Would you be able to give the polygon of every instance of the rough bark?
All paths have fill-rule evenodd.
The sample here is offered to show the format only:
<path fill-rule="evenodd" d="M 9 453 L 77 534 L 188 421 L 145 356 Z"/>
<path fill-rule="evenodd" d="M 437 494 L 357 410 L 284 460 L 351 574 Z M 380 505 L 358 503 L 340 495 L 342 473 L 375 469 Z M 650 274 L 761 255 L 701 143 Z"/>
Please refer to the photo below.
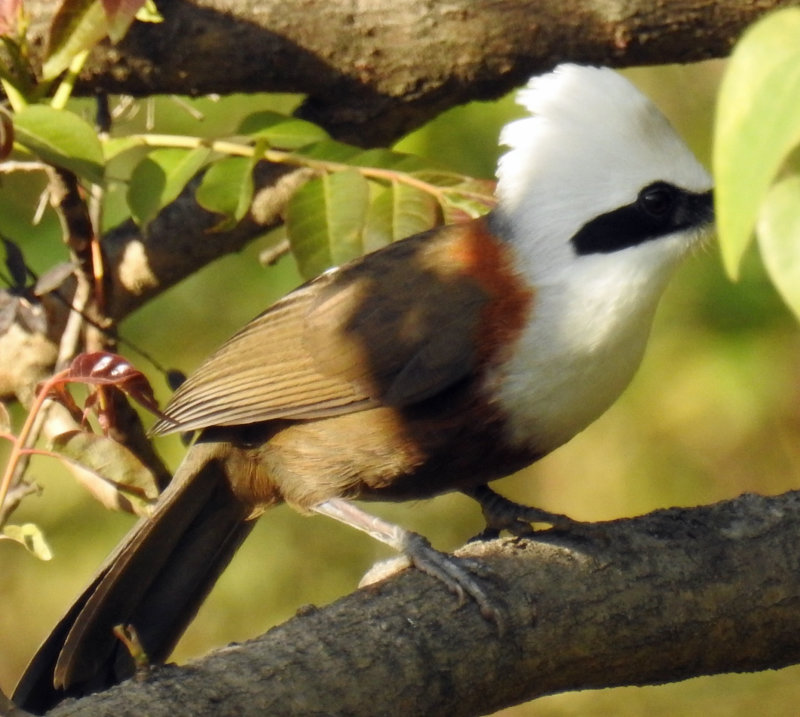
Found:
<path fill-rule="evenodd" d="M 412 570 L 379 587 L 358 592 L 323 610 L 303 615 L 248 645 L 227 648 L 184 669 L 157 669 L 147 678 L 55 710 L 54 714 L 157 714 L 384 713 L 475 714 L 561 690 L 676 680 L 692 675 L 783 666 L 800 659 L 797 495 L 769 499 L 745 498 L 710 508 L 666 512 L 588 529 L 586 536 L 550 536 L 535 544 L 500 542 L 467 548 L 467 553 L 484 557 L 497 577 L 498 590 L 509 605 L 509 626 L 502 640 L 469 603 L 454 611 L 452 597 Z M 130 94 L 289 91 L 309 95 L 302 111 L 340 138 L 366 144 L 386 143 L 454 104 L 502 95 L 532 74 L 567 59 L 617 66 L 691 61 L 726 54 L 744 26 L 769 9 L 791 3 L 775 0 L 601 2 L 597 0 L 456 0 L 446 3 L 412 0 L 331 1 L 160 0 L 165 24 L 137 27 L 119 47 L 99 47 L 83 75 L 80 91 L 99 89 Z M 218 219 L 198 208 L 189 191 L 158 217 L 144 237 L 130 224 L 103 238 L 109 291 L 108 316 L 116 320 L 216 258 L 236 250 L 279 222 L 292 185 L 305 177 L 266 166 L 259 171 L 260 204 L 233 232 L 206 233 Z M 46 300 L 51 332 L 39 335 L 16 326 L 0 337 L 0 398 L 26 398 L 54 364 L 67 311 L 59 301 Z M 40 52 L 44 27 L 55 5 L 51 0 L 27 0 Z"/>
<path fill-rule="evenodd" d="M 137 23 L 119 47 L 104 45 L 95 52 L 83 77 L 83 91 L 103 90 L 142 96 L 167 93 L 192 94 L 273 91 L 305 93 L 309 98 L 303 111 L 342 139 L 365 144 L 382 144 L 419 125 L 446 108 L 469 100 L 496 98 L 564 59 L 618 66 L 688 62 L 726 55 L 743 28 L 766 10 L 790 3 L 785 0 L 729 0 L 721 4 L 698 0 L 672 0 L 656 3 L 646 0 L 480 0 L 451 0 L 445 3 L 426 0 L 292 0 L 162 0 L 157 4 L 166 21 L 158 25 Z M 49 0 L 27 1 L 34 33 L 41 38 L 56 4 Z"/>
<path fill-rule="evenodd" d="M 460 606 L 441 584 L 411 569 L 319 610 L 308 610 L 256 640 L 224 648 L 184 667 L 159 667 L 108 692 L 60 706 L 51 712 L 54 717 L 197 714 L 234 715 L 297 715 L 484 714 L 549 693 L 578 689 L 662 683 L 699 675 L 780 667 L 800 660 L 800 554 L 795 550 L 800 533 L 800 492 L 769 498 L 750 495 L 702 508 L 662 510 L 639 518 L 589 525 L 575 535 L 543 534 L 537 542 L 504 540 L 466 546 L 459 554 L 480 558 L 492 573 L 486 578 L 508 611 L 503 635 L 469 603 Z"/>
<path fill-rule="evenodd" d="M 119 47 L 102 46 L 94 52 L 80 87 L 85 91 L 105 90 L 135 94 L 290 90 L 309 94 L 305 113 L 325 125 L 335 136 L 365 144 L 388 142 L 446 108 L 468 100 L 498 96 L 519 84 L 529 75 L 565 60 L 621 65 L 690 61 L 725 54 L 746 25 L 768 10 L 791 3 L 780 0 L 733 0 L 721 4 L 692 0 L 610 3 L 587 0 L 553 3 L 543 0 L 462 0 L 435 4 L 422 0 L 376 0 L 356 6 L 346 1 L 310 0 L 295 2 L 228 0 L 164 0 L 158 5 L 166 20 L 160 25 L 138 23 Z M 207 233 L 218 219 L 198 206 L 191 187 L 158 217 L 145 236 L 130 222 L 104 236 L 105 270 L 109 296 L 108 317 L 117 321 L 146 301 L 217 258 L 235 251 L 281 222 L 286 200 L 304 174 L 266 167 L 256 175 L 259 198 L 250 215 L 232 231 Z M 13 330 L 0 337 L 0 399 L 27 398 L 33 385 L 47 375 L 68 310 L 64 302 L 45 300 L 50 331 L 46 337 Z M 46 27 L 56 6 L 48 0 L 28 0 L 34 46 L 41 54 Z"/>

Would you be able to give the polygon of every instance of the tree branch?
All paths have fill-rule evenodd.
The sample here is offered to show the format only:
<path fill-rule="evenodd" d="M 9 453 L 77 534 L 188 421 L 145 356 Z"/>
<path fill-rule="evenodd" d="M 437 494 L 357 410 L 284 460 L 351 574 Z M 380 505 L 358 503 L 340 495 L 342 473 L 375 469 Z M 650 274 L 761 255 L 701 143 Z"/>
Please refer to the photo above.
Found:
<path fill-rule="evenodd" d="M 392 140 L 443 110 L 464 101 L 502 95 L 531 74 L 566 59 L 615 65 L 684 61 L 725 54 L 745 25 L 767 10 L 790 3 L 783 0 L 739 0 L 713 5 L 695 0 L 617 5 L 578 0 L 556 6 L 541 0 L 456 1 L 445 6 L 430 5 L 419 0 L 377 0 L 357 14 L 348 3 L 325 0 L 297 3 L 268 0 L 255 4 L 239 0 L 198 0 L 194 4 L 175 0 L 159 3 L 167 21 L 159 25 L 137 23 L 120 47 L 100 46 L 83 74 L 83 91 L 103 89 L 136 94 L 289 90 L 309 94 L 304 110 L 340 137 L 367 144 Z M 255 177 L 260 197 L 251 215 L 230 232 L 208 233 L 218 218 L 201 209 L 193 199 L 193 185 L 152 223 L 146 237 L 129 221 L 102 239 L 109 284 L 108 317 L 121 319 L 144 302 L 219 257 L 235 251 L 280 222 L 287 197 L 305 175 L 262 167 Z M 62 302 L 45 297 L 50 334 L 46 337 L 11 330 L 1 337 L 0 397 L 27 397 L 33 385 L 46 375 L 67 309 Z M 34 46 L 41 54 L 45 32 L 55 6 L 47 0 L 28 0 Z"/>
<path fill-rule="evenodd" d="M 256 168 L 253 178 L 257 193 L 249 214 L 233 230 L 221 232 L 210 231 L 219 221 L 219 216 L 205 210 L 198 205 L 194 197 L 197 181 L 191 183 L 178 199 L 162 211 L 149 226 L 146 235 L 130 220 L 104 236 L 103 244 L 106 267 L 113 288 L 109 300 L 108 314 L 118 321 L 139 306 L 216 259 L 239 250 L 251 241 L 282 222 L 285 206 L 294 191 L 312 175 L 308 170 L 298 170 L 262 162 Z"/>
<path fill-rule="evenodd" d="M 275 714 L 438 714 L 461 715 L 484 714 L 546 694 L 577 689 L 662 683 L 699 675 L 778 668 L 800 660 L 800 498 L 797 492 L 768 498 L 749 495 L 703 508 L 661 510 L 639 518 L 587 525 L 583 532 L 565 535 L 544 532 L 536 542 L 505 540 L 469 545 L 458 554 L 479 558 L 490 568 L 496 596 L 508 605 L 509 625 L 502 636 L 471 603 L 458 607 L 442 585 L 412 569 L 352 594 L 321 610 L 308 610 L 256 640 L 225 648 L 184 667 L 156 668 L 142 678 L 52 710 L 53 717 L 140 714 L 170 717 L 175 713 L 248 715 Z"/>
<path fill-rule="evenodd" d="M 93 52 L 77 91 L 90 93 L 98 89 L 141 96 L 167 93 L 192 94 L 272 91 L 308 94 L 303 114 L 327 127 L 337 138 L 360 144 L 384 144 L 418 126 L 445 109 L 470 100 L 499 98 L 535 73 L 550 69 L 560 59 L 617 66 L 687 62 L 726 55 L 743 28 L 768 9 L 790 4 L 788 0 L 730 0 L 724 3 L 709 3 L 704 0 L 633 1 L 565 0 L 556 4 L 548 0 L 456 0 L 435 4 L 420 0 L 374 0 L 357 4 L 340 0 L 265 0 L 255 3 L 244 0 L 166 0 L 158 4 L 166 22 L 156 25 L 137 22 L 120 46 L 103 45 Z M 27 0 L 39 49 L 55 5 L 49 0 Z"/>
<path fill-rule="evenodd" d="M 453 598 L 424 576 L 410 570 L 380 586 L 358 592 L 322 610 L 304 614 L 247 645 L 227 648 L 186 668 L 161 668 L 149 677 L 57 709 L 52 714 L 241 714 L 333 712 L 372 714 L 391 712 L 478 714 L 556 691 L 625 684 L 647 684 L 718 672 L 776 667 L 800 660 L 797 494 L 774 498 L 749 497 L 707 508 L 668 511 L 588 528 L 586 535 L 546 535 L 535 544 L 502 541 L 468 547 L 464 553 L 484 557 L 497 577 L 499 594 L 509 603 L 510 628 L 502 640 L 470 604 L 454 611 Z M 767 10 L 792 3 L 782 0 L 735 0 L 717 5 L 698 0 L 620 2 L 523 0 L 455 0 L 444 5 L 416 0 L 373 0 L 355 14 L 349 1 L 162 0 L 163 26 L 137 25 L 121 46 L 98 48 L 81 79 L 83 93 L 99 88 L 129 94 L 288 91 L 308 94 L 301 113 L 327 127 L 336 137 L 362 144 L 385 144 L 454 104 L 500 96 L 534 73 L 565 59 L 617 66 L 689 61 L 726 54 L 743 27 Z M 262 204 L 233 231 L 209 234 L 217 219 L 197 207 L 190 190 L 153 222 L 146 237 L 130 224 L 116 229 L 102 240 L 109 275 L 108 315 L 117 319 L 217 257 L 232 252 L 279 222 L 293 183 L 304 179 L 301 173 L 263 166 L 257 179 Z M 0 338 L 0 395 L 26 396 L 52 366 L 66 309 L 45 297 L 51 331 L 46 337 L 14 326 Z M 49 0 L 27 0 L 40 50 L 44 29 L 55 7 Z"/>

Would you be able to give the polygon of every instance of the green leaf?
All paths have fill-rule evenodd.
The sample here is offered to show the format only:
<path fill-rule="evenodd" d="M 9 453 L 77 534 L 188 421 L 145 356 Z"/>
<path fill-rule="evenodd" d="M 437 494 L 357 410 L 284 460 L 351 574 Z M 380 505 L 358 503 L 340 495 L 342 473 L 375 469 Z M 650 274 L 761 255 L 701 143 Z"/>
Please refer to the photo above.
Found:
<path fill-rule="evenodd" d="M 348 163 L 354 166 L 396 170 L 396 171 L 408 173 L 420 171 L 431 171 L 435 169 L 435 165 L 422 157 L 405 153 L 396 152 L 383 148 L 376 148 L 361 152 L 348 159 Z"/>
<path fill-rule="evenodd" d="M 319 126 L 307 121 L 291 117 L 270 111 L 260 111 L 247 116 L 242 120 L 237 133 L 247 135 L 256 138 L 265 139 L 270 146 L 290 150 L 306 146 L 329 138 L 328 133 Z"/>
<path fill-rule="evenodd" d="M 106 163 L 130 151 L 137 150 L 152 151 L 151 149 L 140 136 L 132 135 L 134 136 L 115 137 L 105 140 L 102 144 L 103 151 Z"/>
<path fill-rule="evenodd" d="M 489 180 L 475 179 L 464 180 L 462 176 L 462 181 L 450 188 L 454 191 L 448 191 L 443 202 L 443 210 L 444 222 L 449 224 L 476 218 L 485 214 L 497 203 L 494 194 L 495 182 Z"/>
<path fill-rule="evenodd" d="M 364 233 L 365 250 L 371 251 L 392 242 L 429 229 L 436 225 L 439 215 L 437 200 L 427 192 L 401 183 L 393 182 L 379 194 L 369 207 Z"/>
<path fill-rule="evenodd" d="M 210 149 L 204 146 L 189 150 L 172 148 L 157 149 L 149 153 L 135 168 L 130 179 L 127 195 L 132 215 L 139 225 L 144 227 L 152 221 L 161 209 L 176 199 L 188 183 L 206 163 L 211 153 Z"/>
<path fill-rule="evenodd" d="M 50 25 L 47 54 L 42 70 L 44 80 L 52 80 L 68 67 L 74 58 L 82 52 L 90 50 L 107 36 L 115 43 L 119 42 L 126 34 L 135 18 L 142 18 L 152 22 L 161 21 L 158 13 L 148 12 L 146 6 L 152 4 L 142 0 L 62 0 Z"/>
<path fill-rule="evenodd" d="M 56 77 L 69 66 L 75 56 L 86 50 L 90 50 L 108 34 L 108 24 L 106 14 L 101 3 L 94 0 L 65 0 L 59 6 L 51 23 L 47 44 L 48 50 L 42 69 L 43 79 L 50 80 Z"/>
<path fill-rule="evenodd" d="M 226 217 L 215 229 L 220 231 L 232 229 L 247 213 L 253 198 L 254 186 L 252 175 L 254 162 L 251 158 L 241 157 L 229 157 L 220 160 L 211 165 L 205 174 L 196 192 L 196 198 L 199 204 L 209 211 L 222 214 Z"/>
<path fill-rule="evenodd" d="M 32 523 L 27 523 L 20 525 L 8 525 L 4 526 L 0 535 L 0 539 L 4 538 L 12 540 L 19 543 L 35 556 L 41 560 L 48 561 L 52 559 L 52 552 L 42 532 L 39 527 Z"/>
<path fill-rule="evenodd" d="M 298 156 L 331 162 L 346 163 L 354 157 L 362 153 L 362 149 L 334 140 L 323 140 L 301 148 L 295 152 Z"/>
<path fill-rule="evenodd" d="M 800 140 L 800 8 L 788 8 L 768 15 L 749 29 L 734 50 L 723 79 L 717 107 L 713 161 L 718 232 L 725 266 L 731 276 L 736 276 L 741 258 L 750 240 L 760 207 L 771 183 L 789 154 Z"/>
<path fill-rule="evenodd" d="M 94 128 L 88 123 L 73 112 L 57 109 L 44 105 L 30 105 L 17 114 L 14 118 L 16 141 L 38 156 L 47 163 L 73 171 L 78 176 L 97 184 L 102 183 L 104 171 L 103 150 Z"/>
<path fill-rule="evenodd" d="M 363 254 L 362 234 L 369 200 L 369 184 L 355 169 L 326 175 L 308 182 L 294 194 L 287 208 L 286 228 L 292 250 L 302 275 L 308 278 L 315 276 L 330 267 L 338 265 Z"/>
<path fill-rule="evenodd" d="M 780 294 L 795 314 L 800 320 L 800 176 L 794 175 L 774 185 L 770 190 L 764 202 L 757 226 L 758 241 L 765 265 Z"/>
<path fill-rule="evenodd" d="M 53 443 L 61 459 L 76 464 L 102 482 L 111 485 L 128 499 L 143 504 L 155 499 L 159 493 L 156 480 L 151 471 L 126 447 L 108 437 L 77 430 L 62 433 L 54 438 Z"/>
<path fill-rule="evenodd" d="M 136 14 L 136 19 L 141 22 L 160 23 L 165 20 L 158 10 L 154 0 L 145 0 L 145 2 Z"/>

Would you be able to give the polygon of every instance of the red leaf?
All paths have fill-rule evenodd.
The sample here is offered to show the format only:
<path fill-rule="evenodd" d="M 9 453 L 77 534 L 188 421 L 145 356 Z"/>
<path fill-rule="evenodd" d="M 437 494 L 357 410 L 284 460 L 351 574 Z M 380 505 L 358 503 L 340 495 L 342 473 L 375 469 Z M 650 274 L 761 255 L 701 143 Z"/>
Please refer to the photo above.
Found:
<path fill-rule="evenodd" d="M 151 386 L 145 375 L 135 368 L 124 357 L 108 352 L 93 352 L 78 355 L 71 364 L 66 376 L 66 381 L 73 381 L 93 385 L 112 386 L 122 391 L 148 410 L 161 417 L 163 415 L 159 408 Z"/>

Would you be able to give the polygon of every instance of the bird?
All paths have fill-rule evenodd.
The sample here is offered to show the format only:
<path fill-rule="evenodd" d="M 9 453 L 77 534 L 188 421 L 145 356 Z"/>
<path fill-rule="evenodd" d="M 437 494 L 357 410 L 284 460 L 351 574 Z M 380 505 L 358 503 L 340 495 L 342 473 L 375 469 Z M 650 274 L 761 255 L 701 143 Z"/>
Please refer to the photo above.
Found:
<path fill-rule="evenodd" d="M 567 518 L 510 502 L 487 484 L 536 462 L 583 430 L 608 409 L 630 382 L 642 359 L 657 304 L 676 267 L 711 231 L 714 218 L 711 178 L 660 111 L 628 79 L 610 68 L 567 63 L 532 78 L 516 97 L 527 114 L 503 127 L 494 208 L 486 215 L 405 238 L 325 273 L 286 295 L 225 342 L 177 389 L 152 433 L 200 432 L 153 511 L 130 531 L 36 653 L 14 692 L 14 702 L 33 713 L 42 713 L 62 699 L 104 689 L 134 673 L 132 656 L 111 632 L 116 624 L 133 626 L 150 660 L 164 661 L 261 513 L 283 502 L 304 514 L 324 514 L 364 531 L 407 555 L 412 565 L 436 577 L 491 618 L 495 605 L 483 580 L 455 557 L 436 551 L 423 536 L 377 518 L 355 501 L 406 501 L 457 491 L 478 500 L 491 531 L 521 532 L 535 520 L 558 524 Z"/>

